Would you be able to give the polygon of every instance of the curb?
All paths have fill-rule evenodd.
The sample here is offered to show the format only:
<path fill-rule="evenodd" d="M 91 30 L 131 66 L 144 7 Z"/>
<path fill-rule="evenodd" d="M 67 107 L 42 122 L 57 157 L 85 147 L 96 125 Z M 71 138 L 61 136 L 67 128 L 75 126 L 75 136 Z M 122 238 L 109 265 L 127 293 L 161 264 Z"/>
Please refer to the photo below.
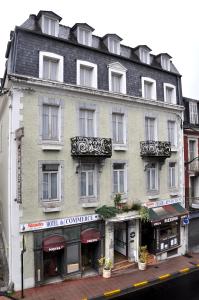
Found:
<path fill-rule="evenodd" d="M 119 289 L 106 291 L 105 290 L 103 294 L 92 298 L 84 298 L 81 300 L 97 300 L 110 299 L 114 299 L 114 296 L 119 295 L 123 295 L 128 293 L 133 292 L 139 289 L 143 289 L 150 286 L 151 285 L 158 284 L 164 281 L 170 280 L 184 275 L 188 273 L 190 273 L 199 270 L 199 264 L 195 264 L 193 267 L 187 268 L 189 267 L 183 268 L 174 273 L 171 273 L 163 274 L 152 280 L 148 281 L 143 281 L 131 284 L 133 285 L 123 289 Z"/>

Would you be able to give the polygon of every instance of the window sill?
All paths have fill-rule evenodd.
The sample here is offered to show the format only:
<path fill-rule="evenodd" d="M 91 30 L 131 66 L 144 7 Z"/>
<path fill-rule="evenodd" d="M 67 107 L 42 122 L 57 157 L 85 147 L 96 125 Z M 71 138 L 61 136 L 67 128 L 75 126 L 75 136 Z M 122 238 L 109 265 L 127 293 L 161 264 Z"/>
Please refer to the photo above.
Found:
<path fill-rule="evenodd" d="M 43 207 L 43 212 L 48 213 L 54 212 L 58 212 L 62 210 L 60 206 L 58 207 Z"/>
<path fill-rule="evenodd" d="M 175 147 L 171 147 L 171 152 L 178 152 L 178 150 L 176 146 Z"/>
<path fill-rule="evenodd" d="M 148 199 L 151 200 L 159 199 L 160 195 L 158 194 L 156 195 L 154 195 L 148 196 Z"/>
<path fill-rule="evenodd" d="M 94 202 L 90 203 L 83 203 L 82 206 L 84 208 L 94 208 L 98 207 L 99 203 L 97 202 Z"/>
<path fill-rule="evenodd" d="M 45 151 L 58 151 L 62 150 L 62 146 L 61 145 L 49 144 L 44 144 L 46 145 L 42 145 L 42 150 Z"/>
<path fill-rule="evenodd" d="M 113 150 L 116 151 L 127 151 L 127 145 L 121 144 L 117 144 L 119 145 L 116 144 L 114 145 L 113 146 Z"/>
<path fill-rule="evenodd" d="M 179 196 L 179 192 L 177 191 L 173 191 L 169 193 L 171 197 Z"/>

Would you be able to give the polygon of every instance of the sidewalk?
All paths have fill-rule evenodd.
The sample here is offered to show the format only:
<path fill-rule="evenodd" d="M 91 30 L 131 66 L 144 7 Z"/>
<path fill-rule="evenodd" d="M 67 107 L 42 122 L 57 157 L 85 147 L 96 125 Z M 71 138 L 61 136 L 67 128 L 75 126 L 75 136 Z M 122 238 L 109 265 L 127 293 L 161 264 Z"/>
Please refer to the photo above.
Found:
<path fill-rule="evenodd" d="M 136 287 L 148 284 L 152 281 L 157 280 L 163 280 L 166 278 L 171 277 L 172 279 L 172 274 L 179 273 L 189 272 L 190 269 L 199 267 L 199 254 L 192 254 L 189 256 L 182 256 L 174 258 L 169 259 L 166 261 L 158 263 L 152 266 L 148 266 L 147 270 L 143 271 L 139 271 L 138 269 L 129 270 L 124 271 L 119 274 L 115 275 L 108 279 L 105 279 L 101 276 L 92 277 L 83 279 L 73 280 L 57 283 L 47 285 L 40 287 L 28 289 L 27 288 L 24 292 L 25 299 L 30 300 L 58 300 L 62 299 L 67 300 L 82 300 L 91 299 L 101 295 L 107 296 L 115 293 L 119 293 L 120 291 L 133 286 Z M 20 292 L 18 292 L 12 296 L 20 299 Z"/>

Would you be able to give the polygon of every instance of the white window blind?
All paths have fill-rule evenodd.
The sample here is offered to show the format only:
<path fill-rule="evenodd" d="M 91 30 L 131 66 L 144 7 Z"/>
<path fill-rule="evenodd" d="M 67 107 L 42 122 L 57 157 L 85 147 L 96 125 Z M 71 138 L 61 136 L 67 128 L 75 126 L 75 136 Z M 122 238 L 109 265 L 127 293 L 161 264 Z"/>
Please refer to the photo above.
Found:
<path fill-rule="evenodd" d="M 149 141 L 154 141 L 156 139 L 155 136 L 155 118 L 146 117 L 145 120 L 145 126 L 146 140 Z"/>
<path fill-rule="evenodd" d="M 91 32 L 88 30 L 81 28 L 79 28 L 78 37 L 78 42 L 82 44 L 90 46 L 91 42 Z"/>
<path fill-rule="evenodd" d="M 152 99 L 152 93 L 153 83 L 148 81 L 144 81 L 144 98 L 151 99 Z"/>
<path fill-rule="evenodd" d="M 80 188 L 81 192 L 80 193 L 82 197 L 87 197 L 94 196 L 95 194 L 95 171 L 94 164 L 83 164 L 81 170 L 81 175 L 80 173 L 81 178 L 80 179 Z"/>
<path fill-rule="evenodd" d="M 83 136 L 90 137 L 94 137 L 94 111 L 90 110 L 88 110 L 80 109 L 80 135 Z"/>
<path fill-rule="evenodd" d="M 59 64 L 58 60 L 54 59 L 49 59 L 51 58 L 44 57 L 43 62 L 43 78 L 46 79 L 53 80 L 57 80 L 58 76 L 58 62 Z"/>
<path fill-rule="evenodd" d="M 48 18 L 49 17 L 44 17 L 44 33 L 55 36 L 55 32 L 56 22 L 58 21 Z"/>
<path fill-rule="evenodd" d="M 58 106 L 44 105 L 43 105 L 42 124 L 42 136 L 44 140 L 58 140 L 59 138 L 59 127 L 58 123 L 59 113 L 59 108 Z"/>
<path fill-rule="evenodd" d="M 198 112 L 197 103 L 195 102 L 189 102 L 189 111 L 190 119 L 190 123 L 194 124 L 198 124 Z"/>
<path fill-rule="evenodd" d="M 109 51 L 112 53 L 119 54 L 119 44 L 118 40 L 111 38 L 109 38 Z"/>
<path fill-rule="evenodd" d="M 153 162 L 152 165 L 151 163 L 149 167 L 148 165 L 147 172 L 147 189 L 150 190 L 157 190 L 157 169 L 155 164 Z"/>
<path fill-rule="evenodd" d="M 141 48 L 140 51 L 140 60 L 144 63 L 149 64 L 150 60 L 149 52 L 145 49 Z"/>
<path fill-rule="evenodd" d="M 93 72 L 93 68 L 81 65 L 80 68 L 80 85 L 91 87 L 92 87 L 92 80 Z"/>
<path fill-rule="evenodd" d="M 172 188 L 176 187 L 176 164 L 172 162 L 173 163 L 169 163 L 169 187 Z"/>
<path fill-rule="evenodd" d="M 59 165 L 55 164 L 48 164 L 42 166 L 43 178 L 43 201 L 58 200 L 58 183 L 59 173 L 58 175 L 59 169 Z"/>
<path fill-rule="evenodd" d="M 113 92 L 117 92 L 119 93 L 121 92 L 122 76 L 123 75 L 112 72 L 111 77 L 112 77 L 111 80 L 111 89 Z"/>
<path fill-rule="evenodd" d="M 113 113 L 112 116 L 112 122 L 113 138 L 113 143 L 123 144 L 124 142 L 124 115 L 122 114 L 117 113 Z"/>
<path fill-rule="evenodd" d="M 171 144 L 171 146 L 176 146 L 176 125 L 175 121 L 168 121 L 168 140 Z"/>

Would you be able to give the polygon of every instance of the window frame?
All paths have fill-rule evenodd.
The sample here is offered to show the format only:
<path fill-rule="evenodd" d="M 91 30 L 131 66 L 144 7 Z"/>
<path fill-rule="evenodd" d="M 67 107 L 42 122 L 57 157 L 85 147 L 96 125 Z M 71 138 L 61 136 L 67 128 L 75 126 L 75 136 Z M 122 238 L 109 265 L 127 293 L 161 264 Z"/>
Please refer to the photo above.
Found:
<path fill-rule="evenodd" d="M 80 202 L 95 202 L 97 201 L 98 191 L 98 181 L 97 166 L 95 162 L 91 162 L 87 161 L 89 162 L 81 163 L 79 170 L 79 194 Z M 86 174 L 90 171 L 88 170 L 84 170 L 83 167 L 87 165 L 89 165 L 93 166 L 93 195 L 88 195 L 86 192 L 86 195 L 82 195 L 82 191 L 81 178 L 82 172 L 87 172 Z M 87 192 L 89 188 L 88 185 L 88 181 L 86 181 L 86 190 Z M 88 175 L 86 175 L 86 180 L 88 179 Z"/>
<path fill-rule="evenodd" d="M 168 83 L 164 83 L 163 85 L 164 91 L 164 100 L 166 103 L 173 104 L 177 104 L 176 93 L 176 86 L 173 85 Z M 172 97 L 171 101 L 168 101 L 167 96 L 167 90 L 168 88 L 172 90 Z"/>
<path fill-rule="evenodd" d="M 197 104 L 199 103 L 193 101 L 189 101 L 189 119 L 191 124 L 198 124 L 199 122 L 198 106 Z M 197 117 L 197 121 L 196 119 Z"/>
<path fill-rule="evenodd" d="M 96 116 L 95 111 L 94 109 L 84 108 L 80 107 L 79 110 L 79 130 L 80 136 L 89 137 L 96 137 Z M 89 136 L 88 133 L 88 112 L 92 112 L 93 116 L 93 136 Z M 82 129 L 81 124 L 81 111 L 84 111 L 86 115 L 86 128 L 85 126 L 86 135 L 82 135 L 81 133 Z"/>
<path fill-rule="evenodd" d="M 178 174 L 177 169 L 177 165 L 176 161 L 169 161 L 168 164 L 168 186 L 170 190 L 174 190 L 177 189 L 178 185 L 177 180 L 178 180 L 177 175 Z M 173 172 L 172 174 L 173 170 L 172 172 L 173 168 L 175 173 L 174 176 L 174 180 L 175 184 L 173 186 Z M 172 164 L 174 164 L 174 167 L 169 166 Z"/>
<path fill-rule="evenodd" d="M 41 206 L 48 209 L 47 211 L 56 211 L 59 206 L 63 203 L 64 199 L 64 161 L 60 160 L 39 160 L 38 163 L 38 172 L 39 170 L 38 179 L 38 194 L 39 202 Z M 57 199 L 52 199 L 44 200 L 43 197 L 43 165 L 58 165 L 58 184 L 58 195 Z M 50 207 L 47 206 L 50 205 Z"/>
<path fill-rule="evenodd" d="M 119 63 L 114 63 L 109 65 L 108 64 L 108 69 L 109 69 L 108 73 L 109 79 L 109 92 L 122 94 L 126 94 L 126 75 L 127 69 L 124 67 Z M 112 91 L 112 74 L 116 74 L 120 76 L 121 76 L 121 85 L 120 92 Z"/>
<path fill-rule="evenodd" d="M 48 34 L 49 35 L 58 37 L 59 33 L 59 21 L 56 19 L 52 17 L 46 16 L 48 15 L 42 15 L 42 31 L 44 34 Z M 55 23 L 55 34 L 50 33 L 52 32 L 51 27 L 49 24 L 48 28 L 48 32 L 45 32 L 45 21 L 46 19 L 50 20 L 50 23 L 49 23 L 50 25 L 52 21 L 56 22 Z"/>
<path fill-rule="evenodd" d="M 63 76 L 64 68 L 63 70 L 64 64 L 64 57 L 57 54 L 43 51 L 40 51 L 39 54 L 39 78 L 43 80 L 55 81 L 62 82 L 63 82 Z M 46 60 L 46 58 L 50 60 L 57 60 L 57 80 L 46 79 L 42 78 L 44 77 L 43 71 L 44 73 L 44 57 Z"/>
<path fill-rule="evenodd" d="M 148 77 L 143 77 L 141 78 L 142 86 L 142 98 L 149 100 L 157 100 L 157 95 L 156 84 L 156 80 L 153 79 Z M 145 95 L 145 82 L 147 82 L 151 84 L 152 84 L 151 97 L 152 98 L 146 98 Z"/>
<path fill-rule="evenodd" d="M 176 120 L 167 120 L 167 132 L 168 140 L 171 144 L 171 149 L 174 150 L 177 148 L 177 124 Z M 170 123 L 174 124 L 174 135 L 173 137 L 174 143 L 173 145 L 169 137 L 170 133 L 169 132 L 169 125 Z"/>
<path fill-rule="evenodd" d="M 121 198 L 124 199 L 127 197 L 128 193 L 128 175 L 127 166 L 127 162 L 125 161 L 117 160 L 119 161 L 114 160 L 116 161 L 113 161 L 112 166 L 112 193 L 114 198 L 115 194 L 119 193 L 121 194 Z M 120 191 L 115 192 L 114 187 L 114 165 L 123 165 L 124 179 L 123 177 L 124 181 L 124 191 L 123 193 L 119 192 Z M 117 169 L 116 171 L 117 171 L 121 169 Z M 118 178 L 118 173 L 117 176 Z"/>
<path fill-rule="evenodd" d="M 85 28 L 78 26 L 77 29 L 77 39 L 78 43 L 83 44 L 81 45 L 92 46 L 92 32 L 89 30 Z M 85 42 L 85 38 L 84 34 L 87 33 L 88 35 L 88 43 Z M 81 30 L 82 31 L 84 38 L 83 36 L 82 42 L 80 37 L 81 33 Z"/>
<path fill-rule="evenodd" d="M 145 134 L 145 141 L 156 141 L 158 140 L 157 131 L 157 118 L 154 116 L 145 115 L 145 128 L 144 126 Z M 146 120 L 149 119 L 154 120 L 154 138 L 153 140 L 149 139 L 148 138 L 146 128 Z"/>
<path fill-rule="evenodd" d="M 77 60 L 76 67 L 77 65 L 76 74 L 77 74 L 76 79 L 77 85 L 79 85 L 88 88 L 93 88 L 97 89 L 97 80 L 98 82 L 97 76 L 98 68 L 97 64 L 92 63 L 87 61 L 79 60 Z M 92 69 L 92 80 L 91 86 L 83 85 L 81 85 L 80 78 L 81 66 L 85 67 L 86 68 Z"/>
<path fill-rule="evenodd" d="M 159 189 L 159 176 L 158 163 L 154 162 L 150 163 L 149 162 L 147 166 L 146 167 L 146 184 L 147 192 L 150 193 L 158 193 Z M 154 181 L 155 187 L 153 188 L 151 188 L 152 184 L 151 180 L 152 172 L 152 167 L 150 166 L 154 165 L 153 169 L 155 170 L 155 183 Z M 148 176 L 149 173 L 149 178 Z"/>
<path fill-rule="evenodd" d="M 146 64 L 150 64 L 150 55 L 149 51 L 144 48 L 141 47 L 139 50 L 139 54 L 140 60 L 141 62 Z"/>
<path fill-rule="evenodd" d="M 60 139 L 61 121 L 60 112 L 61 111 L 60 106 L 56 105 L 44 104 L 42 106 L 42 140 L 45 141 L 53 141 L 58 142 Z M 48 107 L 49 109 L 49 114 L 48 123 L 49 131 L 48 138 L 45 138 L 44 135 L 43 119 L 44 115 L 44 106 Z M 53 138 L 52 135 L 52 108 L 56 108 L 58 109 L 57 114 L 57 138 Z"/>
<path fill-rule="evenodd" d="M 165 55 L 161 55 L 161 65 L 164 70 L 170 71 L 171 63 L 170 59 L 166 56 Z"/>
<path fill-rule="evenodd" d="M 109 52 L 113 53 L 114 54 L 120 55 L 120 42 L 117 38 L 111 37 L 109 35 L 108 40 L 108 48 Z M 115 47 L 112 47 L 111 42 L 112 44 L 112 42 L 116 44 L 116 50 L 115 52 Z"/>

